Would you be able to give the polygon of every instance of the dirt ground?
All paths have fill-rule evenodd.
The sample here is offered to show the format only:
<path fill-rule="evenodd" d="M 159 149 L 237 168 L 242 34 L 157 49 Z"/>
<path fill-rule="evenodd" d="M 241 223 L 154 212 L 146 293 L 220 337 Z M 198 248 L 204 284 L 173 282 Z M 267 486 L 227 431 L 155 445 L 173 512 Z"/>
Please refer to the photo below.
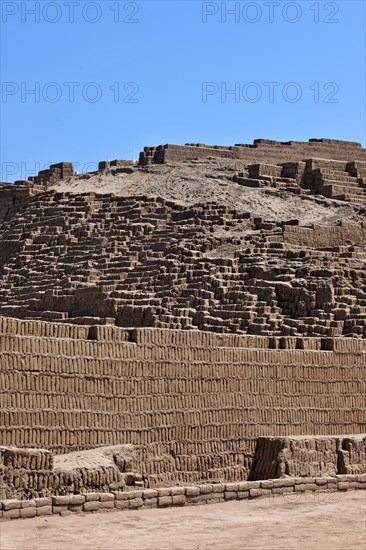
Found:
<path fill-rule="evenodd" d="M 280 221 L 294 219 L 298 219 L 300 225 L 308 225 L 313 223 L 325 225 L 332 225 L 341 219 L 352 220 L 355 214 L 355 209 L 351 204 L 340 201 L 328 200 L 322 197 L 324 204 L 317 204 L 319 197 L 311 196 L 306 201 L 299 195 L 276 189 L 244 187 L 232 181 L 233 175 L 243 170 L 245 163 L 241 161 L 225 159 L 202 159 L 195 161 L 183 162 L 170 165 L 153 165 L 145 168 L 134 167 L 125 171 L 106 174 L 92 174 L 87 180 L 82 175 L 62 180 L 50 188 L 60 192 L 80 193 L 93 192 L 98 194 L 109 193 L 120 196 L 145 195 L 151 197 L 157 196 L 186 205 L 210 202 L 214 201 L 268 220 Z"/>
<path fill-rule="evenodd" d="M 210 549 L 225 550 L 260 549 L 283 550 L 340 550 L 348 547 L 354 550 L 364 550 L 366 546 L 366 492 L 353 491 L 346 493 L 321 493 L 316 496 L 308 494 L 266 497 L 256 500 L 168 509 L 151 509 L 136 511 L 115 511 L 91 514 L 73 514 L 66 517 L 59 516 L 9 521 L 0 524 L 0 550 L 111 550 L 206 550 Z"/>

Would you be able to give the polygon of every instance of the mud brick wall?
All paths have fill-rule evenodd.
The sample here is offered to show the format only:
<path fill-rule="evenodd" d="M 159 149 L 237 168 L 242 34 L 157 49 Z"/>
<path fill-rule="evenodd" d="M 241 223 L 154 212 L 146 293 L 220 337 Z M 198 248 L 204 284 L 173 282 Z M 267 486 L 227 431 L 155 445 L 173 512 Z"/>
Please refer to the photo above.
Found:
<path fill-rule="evenodd" d="M 354 475 L 366 473 L 366 436 L 333 437 L 309 436 L 304 437 L 268 438 L 259 438 L 250 479 L 256 480 L 261 479 L 272 479 L 285 476 L 295 477 L 332 476 L 339 474 L 347 474 Z"/>
<path fill-rule="evenodd" d="M 51 185 L 59 181 L 59 180 L 68 178 L 73 176 L 73 167 L 72 163 L 68 162 L 63 162 L 51 165 L 50 165 L 49 169 L 43 170 L 39 172 L 37 176 L 32 177 L 31 180 L 34 184 L 39 186 L 43 186 L 45 190 Z"/>
<path fill-rule="evenodd" d="M 42 470 L 52 470 L 53 466 L 53 456 L 51 452 L 43 449 L 23 449 L 0 446 L 0 463 L 2 466 L 16 470 L 22 468 L 33 471 Z"/>
<path fill-rule="evenodd" d="M 11 334 L 19 336 L 31 336 L 57 338 L 78 339 L 87 339 L 89 334 L 89 327 L 77 325 L 45 322 L 2 317 L 0 315 L 0 334 Z M 98 327 L 99 329 L 103 329 L 105 327 Z"/>
<path fill-rule="evenodd" d="M 23 498 L 46 497 L 53 495 L 64 495 L 82 492 L 107 491 L 118 488 L 122 488 L 124 484 L 122 477 L 117 468 L 111 467 L 101 466 L 95 469 L 77 468 L 75 470 L 63 472 L 58 470 L 48 471 L 42 470 L 32 471 L 22 468 L 14 470 L 8 468 L 4 468 L 0 488 L 1 498 Z"/>
<path fill-rule="evenodd" d="M 131 444 L 137 447 L 137 467 L 148 484 L 246 479 L 250 473 L 257 440 L 259 436 L 339 435 L 365 432 L 366 353 L 362 346 L 351 352 L 353 340 L 349 339 L 342 352 L 287 349 L 242 348 L 239 339 L 233 348 L 219 335 L 203 335 L 194 331 L 184 333 L 184 342 L 179 342 L 178 331 L 151 330 L 139 331 L 128 341 L 109 341 L 5 334 L 0 335 L 1 403 L 0 435 L 3 445 L 44 448 L 60 453 L 106 445 Z M 202 344 L 205 337 L 211 339 Z"/>
<path fill-rule="evenodd" d="M 28 186 L 0 185 L 0 225 L 5 221 L 10 218 L 24 206 L 26 205 L 31 195 L 31 190 Z"/>
<path fill-rule="evenodd" d="M 73 176 L 73 167 L 72 163 L 63 162 L 57 164 L 51 165 L 49 169 L 40 171 L 37 176 L 32 176 L 26 181 L 21 180 L 10 184 L 0 184 L 0 226 L 5 221 L 11 218 L 28 203 L 32 196 L 46 191 L 48 186 L 54 184 L 60 180 L 66 178 Z M 0 265 L 2 262 L 0 255 Z"/>
<path fill-rule="evenodd" d="M 340 226 L 316 226 L 312 228 L 293 226 L 288 225 L 284 226 L 284 241 L 289 244 L 317 248 L 326 247 L 345 246 L 351 243 L 355 245 L 365 243 L 366 239 L 366 222 L 359 224 L 347 224 Z"/>
<path fill-rule="evenodd" d="M 98 172 L 108 171 L 112 168 L 129 167 L 134 166 L 134 161 L 130 160 L 120 159 L 116 159 L 111 161 L 106 160 L 98 162 Z"/>
<path fill-rule="evenodd" d="M 179 486 L 167 488 L 146 489 L 126 491 L 98 492 L 82 494 L 36 498 L 29 500 L 5 499 L 0 501 L 0 520 L 27 518 L 56 514 L 61 515 L 72 512 L 88 512 L 118 510 L 131 510 L 153 508 L 164 508 L 176 506 L 186 506 L 200 504 L 212 504 L 227 501 L 251 499 L 265 496 L 272 499 L 280 498 L 284 495 L 297 495 L 294 500 L 290 497 L 292 502 L 296 502 L 302 493 L 313 493 L 320 503 L 320 493 L 333 493 L 337 491 L 360 490 L 366 490 L 366 475 L 339 475 L 332 477 L 293 478 L 257 481 L 244 481 L 237 483 L 223 483 L 207 484 L 183 487 Z"/>
<path fill-rule="evenodd" d="M 71 470 L 63 470 L 59 468 L 53 468 L 54 462 L 52 452 L 42 449 L 28 449 L 10 448 L 2 446 L 0 450 L 0 499 L 44 497 L 54 495 L 65 495 L 71 493 L 102 491 L 107 491 L 124 487 L 124 477 L 116 467 L 110 466 L 100 466 L 96 468 L 75 468 Z"/>
<path fill-rule="evenodd" d="M 348 437 L 350 438 L 342 438 L 342 440 L 338 450 L 338 473 L 343 474 L 357 475 L 366 472 L 366 437 L 356 438 Z"/>
<path fill-rule="evenodd" d="M 279 142 L 271 140 L 257 139 L 251 144 L 240 144 L 228 147 L 215 145 L 197 144 L 176 145 L 172 144 L 161 145 L 154 147 L 145 147 L 143 152 L 141 152 L 139 161 L 141 165 L 153 163 L 157 164 L 178 162 L 207 157 L 216 157 L 259 161 L 264 162 L 276 162 L 299 161 L 313 157 L 317 157 L 325 159 L 352 160 L 366 161 L 365 152 L 359 143 L 324 139 L 301 142 L 292 141 L 288 142 Z"/>

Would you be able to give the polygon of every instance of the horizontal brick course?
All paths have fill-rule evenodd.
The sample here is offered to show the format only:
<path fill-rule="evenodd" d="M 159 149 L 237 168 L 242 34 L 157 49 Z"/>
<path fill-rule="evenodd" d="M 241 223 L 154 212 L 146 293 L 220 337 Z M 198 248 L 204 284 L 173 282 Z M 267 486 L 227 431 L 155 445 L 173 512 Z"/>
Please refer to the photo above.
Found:
<path fill-rule="evenodd" d="M 109 498 L 104 501 L 102 494 L 95 494 L 69 495 L 73 498 L 68 499 L 68 503 L 64 500 L 59 501 L 57 496 L 50 499 L 39 499 L 31 501 L 5 500 L 0 502 L 1 514 L 4 519 L 15 519 L 21 517 L 31 517 L 55 514 L 66 515 L 71 513 L 115 510 L 133 510 L 145 508 L 180 506 L 259 498 L 260 497 L 273 497 L 285 495 L 296 501 L 303 492 L 320 493 L 354 490 L 366 490 L 366 483 L 365 476 L 347 476 L 347 480 L 343 480 L 345 476 L 340 475 L 331 480 L 326 478 L 302 478 L 268 480 L 261 482 L 241 482 L 234 484 L 214 484 L 216 492 L 204 492 L 203 486 L 172 487 L 168 489 L 172 494 L 168 496 L 150 496 L 165 491 L 169 488 L 142 491 L 142 497 L 136 497 L 134 493 L 139 492 L 117 492 L 113 494 L 103 494 Z M 58 502 L 64 502 L 64 505 L 36 505 L 51 500 Z M 258 487 L 262 482 L 266 487 Z M 89 498 L 94 498 L 99 500 L 86 500 Z M 227 485 L 231 490 L 227 491 Z"/>

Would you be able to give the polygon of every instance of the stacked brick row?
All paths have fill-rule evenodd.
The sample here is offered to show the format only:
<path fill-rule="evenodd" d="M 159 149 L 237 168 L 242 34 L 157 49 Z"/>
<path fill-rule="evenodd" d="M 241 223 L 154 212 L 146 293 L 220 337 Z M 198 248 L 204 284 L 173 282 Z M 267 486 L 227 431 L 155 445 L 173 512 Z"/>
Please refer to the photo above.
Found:
<path fill-rule="evenodd" d="M 159 329 L 151 328 L 123 329 L 118 327 L 97 325 L 85 326 L 62 323 L 54 323 L 31 320 L 24 320 L 6 317 L 0 317 L 0 334 L 5 335 L 55 338 L 68 340 L 73 339 L 106 342 L 119 342 L 134 343 L 142 345 L 175 346 L 190 346 L 192 342 L 192 333 L 188 331 Z M 345 339 L 298 337 L 281 337 L 259 336 L 239 334 L 222 334 L 200 331 L 195 331 L 194 336 L 195 346 L 207 348 L 239 348 L 305 350 L 332 351 L 347 353 L 366 351 L 366 341 L 362 339 Z"/>
<path fill-rule="evenodd" d="M 306 197 L 306 194 L 319 195 L 332 199 L 347 201 L 361 205 L 366 205 L 366 180 L 365 175 L 366 161 L 344 161 L 312 158 L 298 162 L 284 162 L 275 164 L 261 163 L 247 164 L 244 170 L 233 176 L 233 181 L 243 186 L 255 188 L 269 187 L 292 192 Z"/>
<path fill-rule="evenodd" d="M 231 483 L 208 484 L 195 486 L 148 489 L 125 492 L 105 492 L 37 498 L 30 500 L 23 500 L 9 499 L 0 501 L 0 519 L 7 519 L 30 518 L 38 516 L 46 516 L 54 514 L 63 515 L 80 512 L 98 512 L 116 510 L 131 510 L 207 504 L 221 503 L 227 501 L 253 499 L 260 497 L 266 497 L 273 501 L 280 498 L 285 499 L 289 503 L 294 503 L 299 501 L 304 493 L 312 493 L 316 502 L 320 502 L 322 498 L 326 501 L 328 497 L 327 493 L 334 493 L 338 491 L 359 490 L 366 490 L 366 475 L 350 476 L 342 476 L 319 478 L 314 477 Z"/>
<path fill-rule="evenodd" d="M 4 334 L 22 336 L 43 337 L 67 339 L 79 339 L 81 340 L 88 339 L 90 327 L 75 325 L 27 320 L 23 320 L 14 318 L 0 317 L 0 334 Z M 105 327 L 98 327 L 98 329 L 102 329 Z"/>

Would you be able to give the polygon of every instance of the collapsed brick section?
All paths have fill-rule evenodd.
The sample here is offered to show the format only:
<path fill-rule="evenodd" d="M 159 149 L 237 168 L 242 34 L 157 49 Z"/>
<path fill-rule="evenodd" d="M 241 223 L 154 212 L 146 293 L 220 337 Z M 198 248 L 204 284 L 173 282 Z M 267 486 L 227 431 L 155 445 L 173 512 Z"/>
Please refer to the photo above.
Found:
<path fill-rule="evenodd" d="M 214 203 L 186 207 L 161 199 L 88 194 L 78 195 L 50 192 L 32 198 L 25 208 L 2 226 L 0 234 L 0 314 L 14 317 L 66 321 L 82 324 L 115 324 L 122 327 L 149 327 L 279 336 L 366 337 L 366 276 L 364 266 L 366 254 L 366 221 L 330 226 L 301 227 L 290 223 L 268 222 Z"/>
<path fill-rule="evenodd" d="M 236 159 L 244 162 L 245 170 L 233 176 L 233 182 L 249 187 L 272 187 L 300 194 L 307 190 L 314 194 L 319 194 L 326 197 L 366 205 L 366 153 L 359 143 L 324 139 L 312 139 L 307 142 L 279 142 L 271 140 L 256 139 L 252 145 L 242 144 L 226 147 L 201 144 L 174 145 L 168 144 L 155 147 L 146 147 L 140 155 L 140 165 L 159 164 L 186 162 L 202 158 L 221 158 Z"/>
<path fill-rule="evenodd" d="M 61 460 L 45 449 L 25 449 L 0 446 L 0 467 L 1 471 L 0 488 L 0 499 L 19 498 L 26 499 L 86 492 L 120 490 L 125 490 L 132 487 L 136 488 L 142 485 L 140 474 L 127 471 L 131 461 L 123 461 L 124 446 L 108 447 L 104 452 L 111 455 L 111 461 L 103 460 L 103 451 L 96 457 L 95 464 L 88 464 L 88 453 L 81 453 L 78 463 L 68 468 L 67 457 L 73 455 L 67 455 L 65 460 Z"/>
<path fill-rule="evenodd" d="M 366 473 L 366 436 L 337 437 L 333 436 L 322 437 L 318 436 L 304 436 L 306 437 L 267 438 L 259 438 L 255 454 L 254 463 L 251 474 L 251 479 L 255 480 L 264 479 L 273 479 L 286 476 L 293 477 L 310 477 L 333 476 L 340 474 L 356 475 Z"/>
<path fill-rule="evenodd" d="M 42 449 L 26 449 L 2 446 L 0 450 L 0 466 L 2 474 L 0 482 L 0 499 L 25 499 L 47 497 L 58 495 L 70 495 L 84 493 L 139 490 L 150 483 L 147 478 L 142 482 L 142 475 L 131 471 L 131 446 L 102 447 L 97 451 L 92 451 L 93 460 L 90 462 L 90 451 L 84 451 L 55 456 L 49 451 Z M 259 437 L 249 477 L 251 481 L 296 478 L 334 478 L 338 475 L 360 476 L 366 474 L 366 437 L 358 436 L 308 436 L 304 437 Z M 125 447 L 130 447 L 128 455 Z M 105 455 L 111 458 L 105 461 Z M 74 455 L 78 456 L 76 464 Z M 72 467 L 67 465 L 71 462 Z"/>
<path fill-rule="evenodd" d="M 73 176 L 73 167 L 72 163 L 68 162 L 63 162 L 51 165 L 49 169 L 43 170 L 39 172 L 37 176 L 29 178 L 32 183 L 36 186 L 40 186 L 46 190 L 52 185 L 62 179 L 65 179 Z"/>

